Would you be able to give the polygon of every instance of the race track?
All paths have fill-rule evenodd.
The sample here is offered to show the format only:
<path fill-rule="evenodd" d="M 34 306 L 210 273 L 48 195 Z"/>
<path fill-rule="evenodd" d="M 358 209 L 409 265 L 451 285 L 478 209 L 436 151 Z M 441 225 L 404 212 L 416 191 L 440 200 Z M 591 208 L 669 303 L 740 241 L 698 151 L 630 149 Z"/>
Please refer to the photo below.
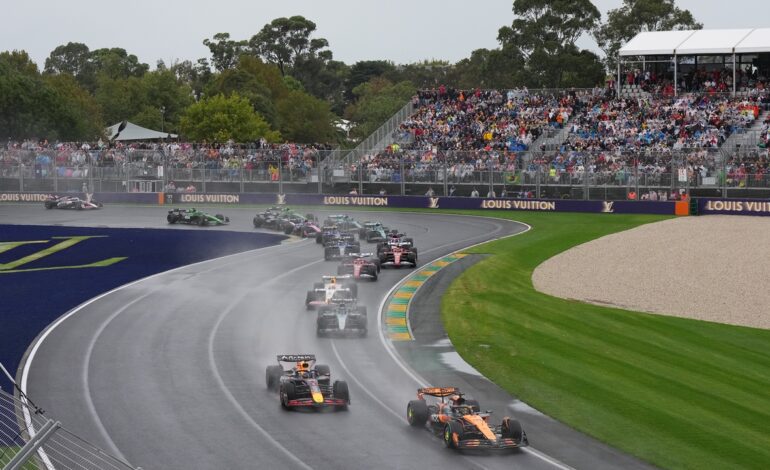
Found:
<path fill-rule="evenodd" d="M 359 284 L 359 295 L 369 311 L 369 337 L 362 339 L 316 339 L 315 314 L 304 309 L 305 292 L 321 275 L 335 273 L 336 263 L 323 261 L 321 248 L 310 240 L 299 241 L 195 264 L 148 278 L 97 298 L 71 313 L 48 330 L 25 364 L 24 382 L 28 394 L 48 413 L 94 443 L 144 469 L 295 468 L 334 469 L 381 468 L 566 468 L 570 465 L 586 468 L 640 467 L 644 465 L 548 419 L 526 430 L 536 451 L 506 455 L 456 455 L 426 431 L 409 429 L 404 416 L 407 401 L 413 398 L 418 383 L 391 354 L 379 334 L 377 311 L 387 291 L 411 271 L 383 270 L 379 282 Z M 281 353 L 312 353 L 331 368 L 333 378 L 348 380 L 352 402 L 349 412 L 284 412 L 275 393 L 265 390 L 264 370 Z M 525 225 L 501 220 L 440 215 L 377 212 L 358 216 L 378 219 L 413 236 L 422 264 L 470 245 L 525 230 Z M 62 213 L 24 216 L 24 206 L 0 209 L 8 222 L 34 224 L 91 225 L 145 227 L 165 227 L 162 208 L 109 207 L 97 213 Z M 506 406 L 513 400 L 499 390 L 475 390 L 491 402 L 482 401 L 482 408 L 493 408 L 497 419 L 512 412 Z M 255 230 L 249 225 L 254 210 L 222 210 L 234 220 L 228 230 Z M 488 382 L 463 380 L 463 388 L 472 396 L 475 387 L 489 387 Z M 576 459 L 562 463 L 542 453 Z M 440 377 L 452 380 L 445 370 Z"/>

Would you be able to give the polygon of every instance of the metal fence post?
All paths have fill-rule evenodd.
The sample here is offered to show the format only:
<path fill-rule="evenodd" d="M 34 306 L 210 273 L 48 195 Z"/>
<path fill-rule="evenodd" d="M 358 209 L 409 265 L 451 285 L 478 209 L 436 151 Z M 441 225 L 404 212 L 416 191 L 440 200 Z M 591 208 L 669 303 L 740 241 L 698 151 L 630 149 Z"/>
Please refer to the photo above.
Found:
<path fill-rule="evenodd" d="M 358 192 L 359 194 L 363 194 L 363 173 L 364 175 L 363 168 L 363 160 L 362 156 L 359 156 L 358 161 L 359 177 Z"/>
<path fill-rule="evenodd" d="M 24 191 L 24 169 L 25 165 L 21 162 L 19 165 L 19 191 L 22 192 Z"/>
<path fill-rule="evenodd" d="M 27 442 L 13 458 L 5 468 L 4 470 L 20 470 L 31 456 L 56 432 L 61 425 L 58 421 L 48 420 L 34 436 L 30 438 Z"/>
<path fill-rule="evenodd" d="M 402 152 L 399 156 L 400 168 L 401 192 L 401 196 L 405 196 L 405 188 L 406 184 L 405 182 L 404 163 L 403 158 L 403 154 Z"/>
<path fill-rule="evenodd" d="M 278 192 L 279 194 L 283 194 L 283 166 L 282 161 L 279 157 L 278 166 Z"/>
<path fill-rule="evenodd" d="M 448 196 L 448 179 L 447 164 L 446 157 L 442 163 L 443 179 L 443 194 L 444 196 Z"/>
<path fill-rule="evenodd" d="M 316 166 L 317 168 L 318 195 L 323 193 L 323 180 L 322 182 L 323 174 L 324 160 L 321 159 L 320 154 L 318 156 L 318 162 Z"/>

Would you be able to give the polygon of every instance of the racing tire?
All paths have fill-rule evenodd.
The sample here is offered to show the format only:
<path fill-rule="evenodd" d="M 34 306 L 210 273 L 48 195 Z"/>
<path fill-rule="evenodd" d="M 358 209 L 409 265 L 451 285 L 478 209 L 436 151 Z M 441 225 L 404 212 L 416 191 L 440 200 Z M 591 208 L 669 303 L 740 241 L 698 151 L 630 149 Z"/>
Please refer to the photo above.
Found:
<path fill-rule="evenodd" d="M 293 408 L 287 403 L 295 398 L 295 385 L 291 382 L 285 382 L 282 384 L 281 395 L 281 404 L 283 408 L 287 410 L 291 410 Z"/>
<path fill-rule="evenodd" d="M 327 377 L 323 379 L 319 378 L 319 383 L 328 385 L 330 378 L 330 366 L 323 364 L 319 365 L 316 365 L 315 368 L 316 371 L 319 376 L 324 376 Z"/>
<path fill-rule="evenodd" d="M 289 225 L 288 225 L 284 228 L 283 232 L 287 235 L 291 235 L 292 234 L 294 229 L 293 226 Z"/>
<path fill-rule="evenodd" d="M 83 210 L 84 208 L 84 204 L 82 203 L 78 203 L 75 208 L 78 210 Z"/>
<path fill-rule="evenodd" d="M 329 250 L 325 250 L 324 255 L 324 260 L 327 261 L 331 261 L 333 258 Z"/>
<path fill-rule="evenodd" d="M 407 420 L 410 426 L 417 427 L 425 426 L 429 418 L 430 413 L 427 404 L 424 400 L 412 400 L 408 402 L 407 411 Z"/>
<path fill-rule="evenodd" d="M 206 219 L 202 217 L 200 218 L 196 221 L 199 226 L 205 226 L 206 224 Z"/>
<path fill-rule="evenodd" d="M 253 220 L 253 224 L 255 228 L 258 228 L 262 226 L 263 225 L 263 221 L 261 218 L 255 217 Z"/>
<path fill-rule="evenodd" d="M 54 208 L 55 207 L 55 203 L 49 202 L 45 202 L 44 207 L 49 210 Z"/>
<path fill-rule="evenodd" d="M 174 224 L 177 222 L 177 218 L 175 215 L 171 214 L 170 213 L 167 217 L 167 222 L 170 224 Z"/>
<path fill-rule="evenodd" d="M 502 421 L 501 429 L 501 433 L 503 438 L 510 438 L 518 443 L 522 443 L 524 432 L 523 434 L 523 429 L 519 421 L 515 419 L 508 417 L 504 417 Z"/>
<path fill-rule="evenodd" d="M 348 384 L 344 381 L 338 380 L 333 383 L 332 390 L 333 397 L 344 400 L 348 404 L 350 404 L 350 398 Z M 347 404 L 342 408 L 347 410 Z"/>
<path fill-rule="evenodd" d="M 466 405 L 470 406 L 472 410 L 476 412 L 480 412 L 480 405 L 478 401 L 474 399 L 469 399 L 465 401 Z"/>
<path fill-rule="evenodd" d="M 306 296 L 306 300 L 305 302 L 307 311 L 308 310 L 312 310 L 313 308 L 312 304 L 310 303 L 316 300 L 315 292 L 313 291 L 308 291 Z"/>
<path fill-rule="evenodd" d="M 379 267 L 376 272 L 373 273 L 371 278 L 370 278 L 372 282 L 376 282 L 378 279 Z"/>
<path fill-rule="evenodd" d="M 225 221 L 227 221 L 227 219 L 224 215 L 220 214 L 216 214 L 215 217 L 220 220 L 224 222 Z"/>
<path fill-rule="evenodd" d="M 266 386 L 268 390 L 277 390 L 280 380 L 280 378 L 283 374 L 283 370 L 280 365 L 271 365 L 266 368 Z"/>
<path fill-rule="evenodd" d="M 103 207 L 103 203 L 99 202 L 91 202 L 96 205 L 96 207 L 100 208 Z"/>
<path fill-rule="evenodd" d="M 321 244 L 322 242 L 322 234 L 320 233 L 316 235 L 315 240 L 317 244 Z"/>
<path fill-rule="evenodd" d="M 463 433 L 463 428 L 461 424 L 455 421 L 451 421 L 444 427 L 443 438 L 444 442 L 447 448 L 453 449 L 457 449 L 457 442 L 462 441 Z M 457 439 L 455 441 L 455 434 Z"/>

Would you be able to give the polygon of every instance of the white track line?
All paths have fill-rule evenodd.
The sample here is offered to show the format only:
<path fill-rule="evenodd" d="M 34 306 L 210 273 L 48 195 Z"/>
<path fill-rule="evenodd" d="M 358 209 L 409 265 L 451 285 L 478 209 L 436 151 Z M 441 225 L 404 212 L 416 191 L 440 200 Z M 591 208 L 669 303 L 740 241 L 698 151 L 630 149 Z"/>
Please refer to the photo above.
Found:
<path fill-rule="evenodd" d="M 217 383 L 233 406 L 238 410 L 239 414 L 255 428 L 260 434 L 294 463 L 299 467 L 306 470 L 312 470 L 312 468 L 286 448 L 252 418 L 250 414 L 244 409 L 226 385 L 219 372 L 214 355 L 214 339 L 222 323 L 235 306 L 245 298 L 246 294 L 242 294 L 237 299 L 230 303 L 220 316 L 209 336 L 208 347 L 208 354 L 210 366 L 215 375 Z M 308 265 L 300 267 L 304 269 Z"/>
<path fill-rule="evenodd" d="M 390 339 L 386 338 L 383 326 L 383 312 L 387 301 L 391 296 L 395 290 L 405 283 L 410 276 L 406 276 L 403 280 L 396 284 L 386 295 L 381 302 L 378 312 L 378 329 L 380 340 L 383 345 L 391 357 L 404 372 L 409 376 L 421 387 L 425 387 L 429 386 L 429 382 L 415 372 L 405 363 L 396 350 Z M 562 470 L 574 470 L 573 468 L 539 451 L 532 447 L 523 447 L 521 450 L 534 456 L 553 466 Z M 431 261 L 427 265 L 445 256 L 449 256 L 483 244 L 523 234 L 531 230 L 531 226 L 525 223 L 511 220 L 514 222 L 526 226 L 526 230 L 509 235 L 492 239 L 465 247 Z M 475 217 L 490 218 L 497 221 L 506 219 L 502 219 L 480 216 L 464 216 L 467 217 Z M 407 323 L 409 324 L 408 317 L 409 313 L 407 309 Z"/>
<path fill-rule="evenodd" d="M 114 293 L 130 287 L 142 282 L 159 276 L 188 268 L 210 262 L 262 251 L 262 250 L 285 248 L 290 245 L 273 245 L 243 252 L 236 253 L 217 258 L 210 259 L 183 266 L 166 271 L 154 274 L 118 287 L 90 299 L 74 308 L 57 319 L 40 334 L 33 343 L 32 347 L 24 363 L 20 379 L 20 387 L 23 393 L 22 399 L 26 405 L 23 411 L 25 423 L 31 435 L 35 434 L 34 424 L 32 422 L 28 407 L 27 401 L 24 397 L 28 395 L 28 380 L 32 362 L 43 342 L 53 331 L 65 321 L 83 309 L 105 297 Z M 95 415 L 97 422 L 100 422 L 99 417 Z M 112 440 L 108 438 L 108 442 L 112 443 Z"/>

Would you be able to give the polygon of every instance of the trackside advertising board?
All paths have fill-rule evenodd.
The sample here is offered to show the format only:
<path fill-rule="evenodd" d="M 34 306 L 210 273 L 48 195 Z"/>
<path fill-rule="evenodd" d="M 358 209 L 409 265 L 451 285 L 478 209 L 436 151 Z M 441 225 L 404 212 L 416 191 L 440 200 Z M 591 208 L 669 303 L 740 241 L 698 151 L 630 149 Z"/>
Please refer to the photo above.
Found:
<path fill-rule="evenodd" d="M 457 209 L 521 211 L 554 212 L 570 212 L 659 214 L 670 215 L 675 214 L 675 203 L 654 201 L 592 201 L 561 199 L 555 200 L 495 198 L 400 196 L 293 194 L 228 193 L 224 194 L 184 193 L 163 194 L 151 193 L 95 193 L 93 198 L 104 203 L 185 205 L 190 204 L 202 205 L 208 204 L 257 205 L 264 204 L 351 207 L 379 207 L 402 208 Z M 0 193 L 0 203 L 36 202 L 42 204 L 48 194 L 40 193 Z"/>
<path fill-rule="evenodd" d="M 744 215 L 763 216 L 770 216 L 770 201 L 766 200 L 727 199 L 726 199 L 699 199 L 698 204 L 699 214 L 703 215 L 712 214 Z"/>

